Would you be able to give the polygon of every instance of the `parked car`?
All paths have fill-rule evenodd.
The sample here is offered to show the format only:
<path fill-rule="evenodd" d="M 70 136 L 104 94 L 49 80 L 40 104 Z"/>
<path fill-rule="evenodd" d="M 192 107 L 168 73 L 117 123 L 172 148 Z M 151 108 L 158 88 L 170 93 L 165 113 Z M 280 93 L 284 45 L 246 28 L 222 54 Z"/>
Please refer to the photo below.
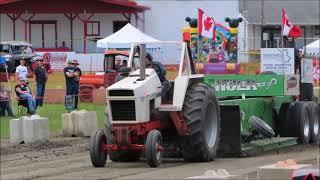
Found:
<path fill-rule="evenodd" d="M 6 57 L 6 63 L 8 67 L 8 72 L 10 73 L 14 73 L 16 68 L 20 63 L 20 60 L 23 59 L 26 61 L 26 65 L 28 69 L 32 71 L 32 64 L 35 60 L 34 57 L 36 56 L 32 51 L 32 46 L 30 43 L 21 41 L 7 41 L 3 42 L 0 42 L 0 56 L 2 56 Z M 4 72 L 5 70 L 3 65 L 1 65 L 0 68 L 0 72 Z"/>

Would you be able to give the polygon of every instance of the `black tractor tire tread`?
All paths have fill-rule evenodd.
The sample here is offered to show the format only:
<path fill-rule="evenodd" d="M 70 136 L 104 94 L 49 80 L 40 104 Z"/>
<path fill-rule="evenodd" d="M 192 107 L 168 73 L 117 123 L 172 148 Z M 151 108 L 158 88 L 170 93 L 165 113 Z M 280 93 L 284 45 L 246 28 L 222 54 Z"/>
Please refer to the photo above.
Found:
<path fill-rule="evenodd" d="M 162 136 L 160 131 L 155 129 L 153 130 L 152 130 L 148 133 L 145 145 L 146 147 L 146 157 L 147 163 L 150 167 L 154 168 L 159 166 L 161 164 L 163 152 L 162 154 L 162 151 L 159 159 L 157 159 L 157 150 L 156 143 L 159 139 L 160 142 L 160 145 L 162 145 Z"/>
<path fill-rule="evenodd" d="M 107 156 L 107 152 L 102 153 L 100 148 L 101 142 L 101 141 L 105 141 L 103 142 L 106 143 L 106 137 L 103 130 L 100 129 L 94 132 L 93 132 L 90 138 L 90 153 L 91 161 L 93 165 L 93 166 L 98 167 L 104 167 L 106 163 Z"/>
<path fill-rule="evenodd" d="M 320 131 L 319 127 L 320 123 L 320 111 L 319 107 L 317 103 L 313 101 L 309 101 L 311 102 L 308 102 L 308 109 L 310 117 L 310 142 L 317 144 L 320 144 Z M 316 120 L 318 123 L 318 131 L 316 134 L 314 131 L 314 126 Z"/>
<path fill-rule="evenodd" d="M 287 116 L 288 119 L 287 119 L 289 135 L 291 137 L 298 137 L 298 141 L 304 144 L 308 143 L 310 138 L 310 130 L 309 128 L 309 133 L 306 137 L 304 134 L 304 125 L 308 120 L 310 125 L 310 118 L 310 117 L 308 112 L 306 112 L 307 110 L 307 103 L 306 103 L 302 101 L 297 101 L 299 102 L 293 102 L 290 104 Z M 305 119 L 304 113 L 308 113 L 308 117 L 309 119 Z"/>
<path fill-rule="evenodd" d="M 288 126 L 290 125 L 290 122 L 288 118 L 289 108 L 291 109 L 291 105 L 292 106 L 295 104 L 288 102 L 283 102 L 281 105 L 279 112 L 279 123 L 278 121 L 279 127 L 279 133 L 281 137 L 285 137 L 290 136 L 290 131 L 291 131 Z"/>
<path fill-rule="evenodd" d="M 189 131 L 188 135 L 182 138 L 182 153 L 185 161 L 198 162 L 208 162 L 213 160 L 216 154 L 217 147 L 218 147 L 220 127 L 218 127 L 217 138 L 216 136 L 216 141 L 212 149 L 208 150 L 206 142 L 201 132 L 202 128 L 201 115 L 205 110 L 202 106 L 205 101 L 212 100 L 217 109 L 218 126 L 220 126 L 220 116 L 218 103 L 213 88 L 201 83 L 190 85 L 187 91 L 185 98 L 182 113 L 183 111 L 183 116 L 187 127 Z"/>

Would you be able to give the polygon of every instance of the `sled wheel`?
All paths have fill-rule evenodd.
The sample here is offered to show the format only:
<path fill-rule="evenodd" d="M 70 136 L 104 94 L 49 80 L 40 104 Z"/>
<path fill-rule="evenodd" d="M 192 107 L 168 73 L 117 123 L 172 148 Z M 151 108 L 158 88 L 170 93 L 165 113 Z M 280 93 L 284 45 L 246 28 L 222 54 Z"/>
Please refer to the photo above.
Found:
<path fill-rule="evenodd" d="M 311 101 L 309 102 L 308 103 L 308 110 L 310 117 L 310 142 L 317 144 L 319 144 L 320 142 L 320 131 L 319 127 L 320 121 L 320 113 L 319 108 L 316 102 Z"/>
<path fill-rule="evenodd" d="M 292 102 L 289 107 L 287 114 L 287 130 L 289 130 L 289 137 L 298 137 L 298 140 L 302 143 L 308 143 L 310 138 L 310 117 L 309 113 L 307 109 L 307 103 L 303 102 Z"/>

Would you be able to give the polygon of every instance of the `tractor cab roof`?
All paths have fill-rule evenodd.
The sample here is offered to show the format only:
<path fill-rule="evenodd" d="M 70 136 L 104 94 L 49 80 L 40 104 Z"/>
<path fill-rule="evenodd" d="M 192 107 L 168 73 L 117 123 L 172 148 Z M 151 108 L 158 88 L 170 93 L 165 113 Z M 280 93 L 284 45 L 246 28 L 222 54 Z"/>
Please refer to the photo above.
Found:
<path fill-rule="evenodd" d="M 127 51 L 112 50 L 106 50 L 105 53 L 105 55 L 112 55 L 117 56 L 115 55 L 120 55 L 128 57 L 129 56 L 129 52 Z"/>

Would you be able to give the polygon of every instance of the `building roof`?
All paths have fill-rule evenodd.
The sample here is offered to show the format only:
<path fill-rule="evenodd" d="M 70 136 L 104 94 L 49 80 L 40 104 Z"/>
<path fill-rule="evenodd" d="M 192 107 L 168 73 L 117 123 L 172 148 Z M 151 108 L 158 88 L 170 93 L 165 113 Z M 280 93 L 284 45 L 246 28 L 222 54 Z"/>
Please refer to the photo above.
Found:
<path fill-rule="evenodd" d="M 319 14 L 320 0 L 239 0 L 239 10 L 243 17 L 247 19 L 248 23 L 253 24 L 276 25 L 281 25 L 281 9 L 285 8 L 290 21 L 292 24 L 303 25 L 320 25 L 320 12 Z"/>
<path fill-rule="evenodd" d="M 141 12 L 150 9 L 149 7 L 139 5 L 135 2 L 130 0 L 76 0 L 78 1 L 70 0 L 0 0 L 0 13 L 26 13 L 24 12 L 33 13 L 44 13 L 48 14 L 69 13 L 83 13 L 84 11 L 90 13 L 130 13 Z"/>

